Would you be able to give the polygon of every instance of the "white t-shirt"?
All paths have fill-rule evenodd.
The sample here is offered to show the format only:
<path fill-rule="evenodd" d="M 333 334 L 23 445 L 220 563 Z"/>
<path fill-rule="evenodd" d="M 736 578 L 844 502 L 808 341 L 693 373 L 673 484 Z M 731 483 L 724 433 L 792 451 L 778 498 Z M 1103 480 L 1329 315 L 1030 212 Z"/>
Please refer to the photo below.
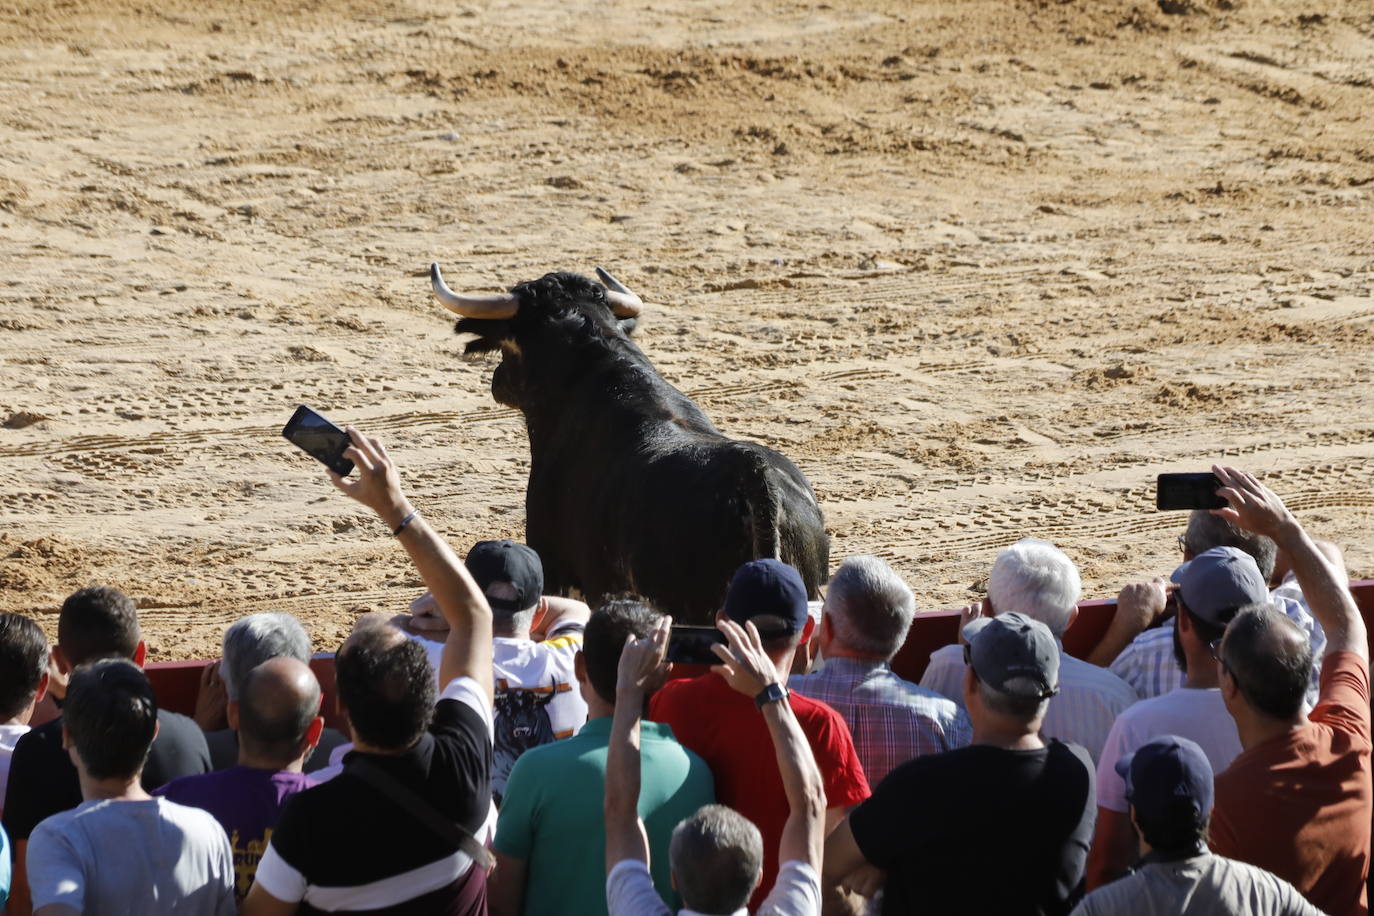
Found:
<path fill-rule="evenodd" d="M 646 863 L 628 858 L 616 864 L 607 875 L 606 889 L 609 916 L 672 916 L 671 911 L 658 895 Z M 772 889 L 755 916 L 821 916 L 820 875 L 808 864 L 797 859 L 782 863 Z M 678 916 L 707 916 L 688 909 L 682 909 Z M 747 909 L 741 908 L 733 914 L 715 914 L 715 916 L 747 916 Z"/>
<path fill-rule="evenodd" d="M 0 808 L 3 808 L 3 802 L 7 785 L 11 759 L 14 749 L 20 738 L 30 730 L 30 725 L 0 725 Z"/>
<path fill-rule="evenodd" d="M 230 844 L 222 826 L 206 811 L 155 798 L 146 801 L 92 800 L 41 821 L 28 842 L 27 871 L 34 909 L 51 904 L 62 904 L 88 916 L 103 914 L 175 914 L 179 916 L 232 916 L 236 913 L 234 864 Z"/>
<path fill-rule="evenodd" d="M 579 690 L 574 673 L 574 660 L 582 645 L 583 623 L 571 622 L 558 627 L 543 641 L 502 637 L 493 638 L 494 709 L 495 717 L 492 792 L 503 795 L 511 768 L 524 750 L 574 735 L 587 720 L 588 710 Z M 424 645 L 437 676 L 444 644 L 409 634 Z"/>
<path fill-rule="evenodd" d="M 1097 770 L 1096 788 L 1098 806 L 1125 814 L 1128 810 L 1123 778 L 1116 773 L 1115 765 L 1118 760 L 1154 738 L 1163 735 L 1174 735 L 1192 740 L 1200 746 L 1216 774 L 1226 769 L 1242 749 L 1234 721 L 1227 711 L 1219 688 L 1201 689 L 1181 687 L 1166 694 L 1136 703 L 1118 716 L 1107 738 Z"/>

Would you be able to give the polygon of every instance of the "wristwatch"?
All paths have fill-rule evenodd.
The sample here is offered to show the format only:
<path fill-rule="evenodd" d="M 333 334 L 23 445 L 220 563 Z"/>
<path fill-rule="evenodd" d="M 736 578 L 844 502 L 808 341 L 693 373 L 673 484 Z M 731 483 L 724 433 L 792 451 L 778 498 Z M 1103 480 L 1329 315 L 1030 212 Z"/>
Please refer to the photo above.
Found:
<path fill-rule="evenodd" d="M 789 696 L 789 692 L 787 688 L 781 684 L 776 682 L 764 688 L 755 698 L 756 705 L 761 709 L 769 703 L 785 699 Z"/>

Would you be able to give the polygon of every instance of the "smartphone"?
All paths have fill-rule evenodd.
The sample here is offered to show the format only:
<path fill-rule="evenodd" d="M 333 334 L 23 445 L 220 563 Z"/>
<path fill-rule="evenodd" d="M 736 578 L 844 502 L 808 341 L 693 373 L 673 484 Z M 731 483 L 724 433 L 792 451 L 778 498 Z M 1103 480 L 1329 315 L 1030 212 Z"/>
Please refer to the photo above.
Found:
<path fill-rule="evenodd" d="M 353 462 L 343 457 L 343 452 L 353 444 L 347 433 L 307 406 L 301 404 L 281 432 L 284 437 L 341 476 L 347 476 L 354 468 Z"/>
<path fill-rule="evenodd" d="M 711 649 L 712 644 L 726 644 L 726 637 L 717 627 L 674 625 L 671 630 L 666 656 L 667 662 L 700 665 L 714 665 L 722 662 Z"/>
<path fill-rule="evenodd" d="M 1215 475 L 1209 472 L 1158 474 L 1156 504 L 1158 510 L 1183 510 L 1224 508 L 1228 503 L 1215 493 L 1222 485 Z"/>

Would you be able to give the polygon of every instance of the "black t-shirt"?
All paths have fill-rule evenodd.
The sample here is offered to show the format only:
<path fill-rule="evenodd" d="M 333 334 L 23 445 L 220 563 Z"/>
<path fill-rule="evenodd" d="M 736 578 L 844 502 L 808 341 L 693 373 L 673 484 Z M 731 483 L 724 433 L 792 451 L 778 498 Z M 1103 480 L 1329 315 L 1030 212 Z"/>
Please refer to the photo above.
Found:
<path fill-rule="evenodd" d="M 1082 895 L 1086 860 L 1096 821 L 1094 771 L 1088 752 L 1078 745 L 1051 741 L 1042 750 L 1016 751 L 978 745 L 914 759 L 893 770 L 874 790 L 872 797 L 850 812 L 849 823 L 859 849 L 870 863 L 887 871 L 882 910 L 884 916 L 917 913 L 1067 914 Z"/>
<path fill-rule="evenodd" d="M 291 797 L 271 838 L 271 847 L 286 869 L 271 864 L 259 865 L 259 880 L 267 867 L 291 880 L 303 879 L 307 887 L 328 888 L 330 908 L 345 911 L 364 908 L 354 903 L 363 899 L 384 912 L 485 912 L 484 872 L 478 867 L 470 868 L 458 884 L 430 896 L 433 902 L 417 908 L 414 872 L 445 860 L 469 862 L 457 848 L 350 770 L 350 762 L 362 757 L 397 780 L 447 818 L 477 836 L 490 812 L 490 777 L 493 755 L 489 726 L 471 706 L 451 698 L 437 702 L 432 727 L 416 746 L 401 755 L 389 756 L 352 752 L 344 757 L 344 769 L 336 778 Z M 452 909 L 459 896 L 471 902 L 458 910 Z"/>
<path fill-rule="evenodd" d="M 12 840 L 27 840 L 37 824 L 49 816 L 75 807 L 83 801 L 76 769 L 62 743 L 62 721 L 60 717 L 26 733 L 18 742 L 12 756 L 4 806 L 3 825 Z M 149 792 L 181 776 L 204 774 L 210 771 L 210 756 L 203 733 L 193 719 L 161 708 L 158 712 L 159 731 L 153 742 L 141 779 L 142 786 Z"/>

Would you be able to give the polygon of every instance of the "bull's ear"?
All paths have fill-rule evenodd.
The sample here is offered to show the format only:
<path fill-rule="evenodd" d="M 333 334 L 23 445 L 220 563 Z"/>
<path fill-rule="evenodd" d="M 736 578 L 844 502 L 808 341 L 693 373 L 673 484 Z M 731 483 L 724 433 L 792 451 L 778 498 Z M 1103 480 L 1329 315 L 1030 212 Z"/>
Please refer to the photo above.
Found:
<path fill-rule="evenodd" d="M 637 318 L 618 319 L 617 324 L 619 329 L 628 336 L 632 334 L 637 326 L 638 322 Z"/>

